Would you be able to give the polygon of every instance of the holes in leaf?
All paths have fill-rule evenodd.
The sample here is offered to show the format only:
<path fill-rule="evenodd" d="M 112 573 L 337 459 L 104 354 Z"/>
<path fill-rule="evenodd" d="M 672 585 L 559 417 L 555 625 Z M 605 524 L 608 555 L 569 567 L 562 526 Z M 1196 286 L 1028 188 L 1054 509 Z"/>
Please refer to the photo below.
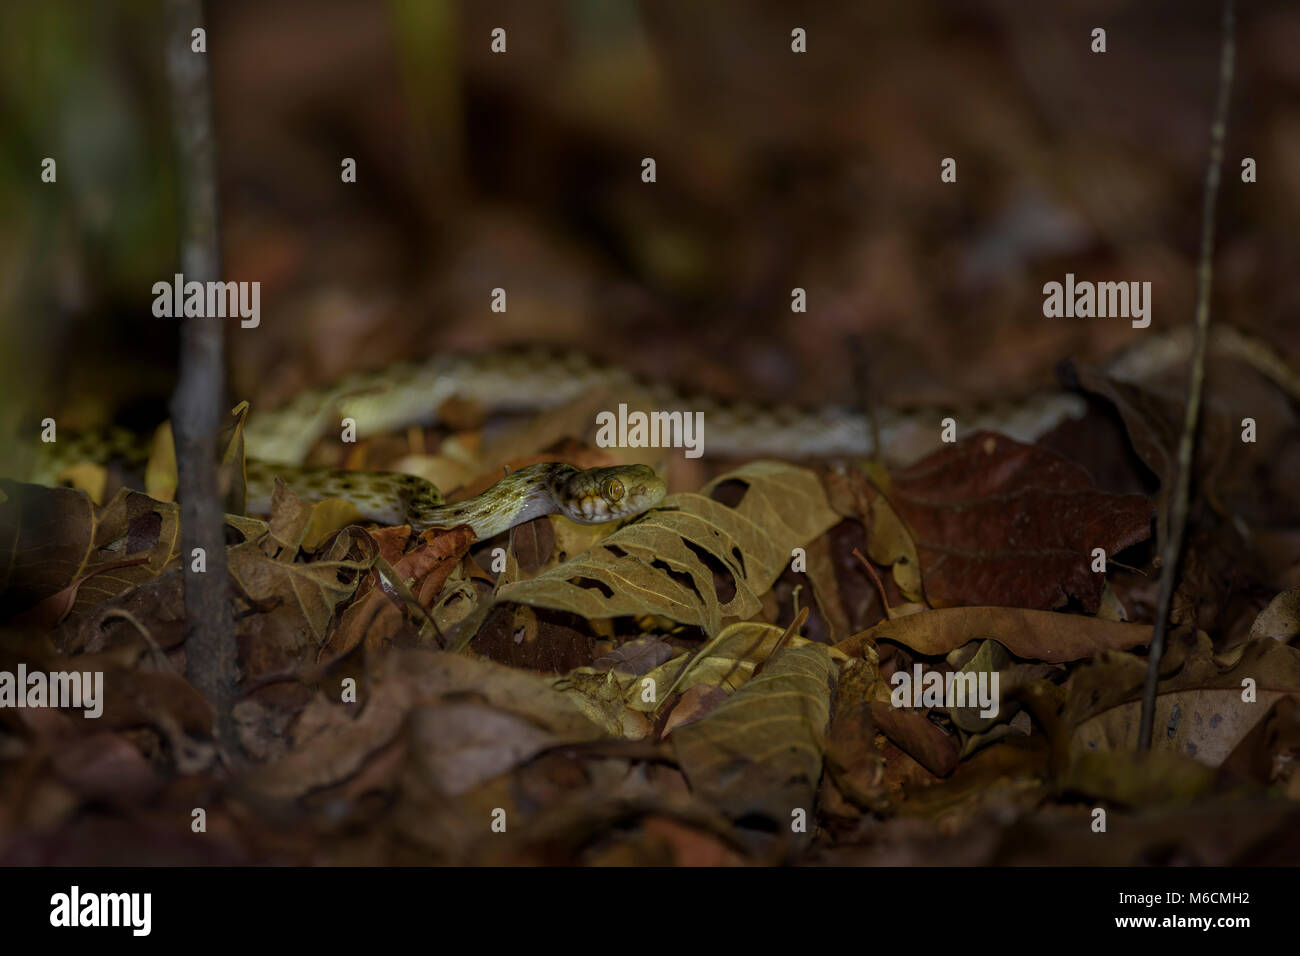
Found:
<path fill-rule="evenodd" d="M 686 572 L 675 569 L 660 559 L 655 559 L 650 566 L 663 573 L 677 583 L 693 592 L 696 596 L 702 600 L 702 596 L 699 591 L 692 576 Z"/>
<path fill-rule="evenodd" d="M 733 545 L 731 552 L 734 562 L 739 569 L 743 577 L 748 577 L 743 554 L 738 547 Z"/>
<path fill-rule="evenodd" d="M 590 578 L 584 577 L 568 578 L 568 583 L 581 588 L 585 589 L 598 591 L 606 599 L 612 598 L 614 594 L 613 590 L 603 582 Z"/>
<path fill-rule="evenodd" d="M 750 487 L 748 482 L 734 478 L 723 482 L 716 486 L 711 493 L 712 499 L 730 508 L 737 508 L 744 498 Z"/>
<path fill-rule="evenodd" d="M 606 551 L 616 558 L 622 558 L 627 556 L 627 552 L 617 545 L 608 544 L 603 546 Z"/>
<path fill-rule="evenodd" d="M 711 553 L 688 540 L 682 539 L 685 545 L 714 575 L 714 587 L 718 600 L 723 603 L 728 603 L 735 597 L 737 586 L 735 577 L 730 569 L 721 560 Z"/>

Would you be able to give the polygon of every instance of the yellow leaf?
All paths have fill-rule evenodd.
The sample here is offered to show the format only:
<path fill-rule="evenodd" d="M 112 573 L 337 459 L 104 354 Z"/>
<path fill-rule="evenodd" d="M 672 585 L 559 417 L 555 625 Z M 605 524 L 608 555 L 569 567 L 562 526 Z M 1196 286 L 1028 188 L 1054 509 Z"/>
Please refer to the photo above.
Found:
<path fill-rule="evenodd" d="M 174 501 L 178 482 L 178 475 L 171 421 L 165 421 L 157 428 L 152 439 L 150 452 L 145 472 L 145 491 L 151 497 L 160 501 Z"/>
<path fill-rule="evenodd" d="M 746 493 L 734 509 L 701 494 L 679 494 L 668 497 L 660 507 L 614 533 L 583 554 L 528 581 L 516 582 L 498 589 L 497 600 L 570 611 L 590 619 L 653 614 L 717 634 L 727 621 L 751 619 L 761 608 L 760 598 L 790 562 L 793 550 L 821 534 L 840 519 L 829 507 L 819 478 L 807 469 L 771 462 L 757 462 L 715 480 L 704 493 L 729 480 L 744 483 Z"/>
<path fill-rule="evenodd" d="M 823 644 L 780 650 L 758 675 L 702 719 L 676 729 L 669 739 L 693 791 L 735 818 L 758 811 L 789 827 L 792 811 L 802 808 L 811 814 L 816 785 L 820 778 L 835 670 L 830 654 Z"/>

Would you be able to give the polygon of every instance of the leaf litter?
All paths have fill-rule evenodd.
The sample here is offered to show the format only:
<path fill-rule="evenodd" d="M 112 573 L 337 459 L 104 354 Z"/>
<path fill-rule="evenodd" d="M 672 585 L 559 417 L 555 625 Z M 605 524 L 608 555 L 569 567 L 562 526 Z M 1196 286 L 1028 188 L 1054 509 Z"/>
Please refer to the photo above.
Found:
<path fill-rule="evenodd" d="M 279 487 L 268 520 L 229 517 L 226 536 L 242 676 L 234 714 L 244 754 L 229 767 L 211 743 L 211 708 L 185 679 L 176 505 L 127 491 L 98 506 L 83 492 L 4 485 L 6 666 L 105 671 L 104 719 L 93 726 L 66 712 L 0 710 L 4 861 L 33 853 L 33 825 L 50 833 L 133 809 L 128 831 L 162 859 L 350 863 L 637 862 L 649 844 L 668 847 L 669 862 L 872 859 L 904 825 L 937 835 L 980 831 L 983 860 L 997 857 L 997 819 L 1041 820 L 1057 832 L 1072 800 L 1100 801 L 1118 815 L 1160 808 L 1179 815 L 1230 797 L 1252 807 L 1300 798 L 1295 765 L 1300 687 L 1294 588 L 1254 607 L 1248 639 L 1225 643 L 1186 627 L 1165 657 L 1158 697 L 1156 752 L 1145 758 L 1132 752 L 1149 627 L 1134 596 L 1133 575 L 1149 569 L 1153 499 L 1098 490 L 1083 469 L 1055 452 L 980 433 L 893 475 L 875 466 L 820 471 L 772 462 L 751 462 L 616 529 L 579 529 L 551 516 L 495 542 L 475 543 L 469 531 L 363 527 L 334 503 L 309 505 Z M 946 701 L 896 706 L 898 679 L 918 667 L 953 679 L 998 678 L 997 716 Z M 216 848 L 147 836 L 159 826 L 184 826 L 197 788 L 205 791 Z M 852 527 L 864 551 L 840 561 L 827 546 Z M 1126 559 L 1094 570 L 1094 547 Z M 1136 854 L 1160 827 L 1149 825 L 1131 844 Z M 494 547 L 505 548 L 504 570 L 490 566 Z M 492 840 L 495 813 L 510 823 Z"/>

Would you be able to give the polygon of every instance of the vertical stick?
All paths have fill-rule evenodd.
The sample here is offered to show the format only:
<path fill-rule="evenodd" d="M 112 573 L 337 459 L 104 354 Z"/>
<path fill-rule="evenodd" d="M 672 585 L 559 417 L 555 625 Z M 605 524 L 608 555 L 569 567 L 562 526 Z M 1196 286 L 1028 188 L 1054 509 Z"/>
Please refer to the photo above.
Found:
<path fill-rule="evenodd" d="M 182 559 L 186 628 L 186 676 L 215 707 L 218 746 L 228 762 L 237 758 L 238 750 L 231 711 L 236 679 L 236 640 L 229 598 L 222 499 L 217 492 L 216 447 L 222 409 L 225 405 L 222 323 L 218 318 L 182 316 L 180 331 L 179 376 L 171 407 L 177 462 L 182 521 Z M 214 133 L 212 121 L 207 53 L 191 52 L 191 31 L 205 26 L 200 0 L 167 0 L 167 66 L 177 150 L 181 229 L 181 260 L 185 281 L 210 281 L 220 277 Z M 195 549 L 202 549 L 204 570 L 195 571 Z"/>
<path fill-rule="evenodd" d="M 1163 564 L 1158 594 L 1157 615 L 1151 644 L 1140 719 L 1139 750 L 1148 750 L 1151 744 L 1159 671 L 1181 556 L 1189 503 L 1191 475 L 1195 462 L 1195 447 L 1205 373 L 1205 359 L 1210 323 L 1210 302 L 1217 202 L 1230 97 L 1235 65 L 1235 22 L 1233 0 L 1225 0 L 1222 22 L 1222 37 L 1218 91 L 1210 137 L 1210 153 L 1204 188 L 1202 229 L 1197 275 L 1198 284 L 1195 317 L 1195 339 L 1184 422 L 1178 449 L 1176 482 L 1169 510 L 1170 524 L 1162 555 Z"/>

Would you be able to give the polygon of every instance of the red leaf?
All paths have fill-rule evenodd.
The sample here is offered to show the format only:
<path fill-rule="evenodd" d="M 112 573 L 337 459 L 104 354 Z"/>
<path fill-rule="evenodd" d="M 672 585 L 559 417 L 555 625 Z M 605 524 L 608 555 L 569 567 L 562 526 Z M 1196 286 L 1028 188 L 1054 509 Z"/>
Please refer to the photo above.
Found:
<path fill-rule="evenodd" d="M 1055 609 L 1075 597 L 1089 613 L 1098 609 L 1105 576 L 1092 570 L 1092 549 L 1103 548 L 1108 558 L 1149 536 L 1153 505 L 1143 495 L 1115 495 L 1097 490 L 1082 469 L 1051 451 L 990 433 L 982 433 L 935 453 L 896 476 L 891 502 L 907 524 L 917 546 L 927 598 L 933 606 L 996 605 L 1036 609 Z"/>

